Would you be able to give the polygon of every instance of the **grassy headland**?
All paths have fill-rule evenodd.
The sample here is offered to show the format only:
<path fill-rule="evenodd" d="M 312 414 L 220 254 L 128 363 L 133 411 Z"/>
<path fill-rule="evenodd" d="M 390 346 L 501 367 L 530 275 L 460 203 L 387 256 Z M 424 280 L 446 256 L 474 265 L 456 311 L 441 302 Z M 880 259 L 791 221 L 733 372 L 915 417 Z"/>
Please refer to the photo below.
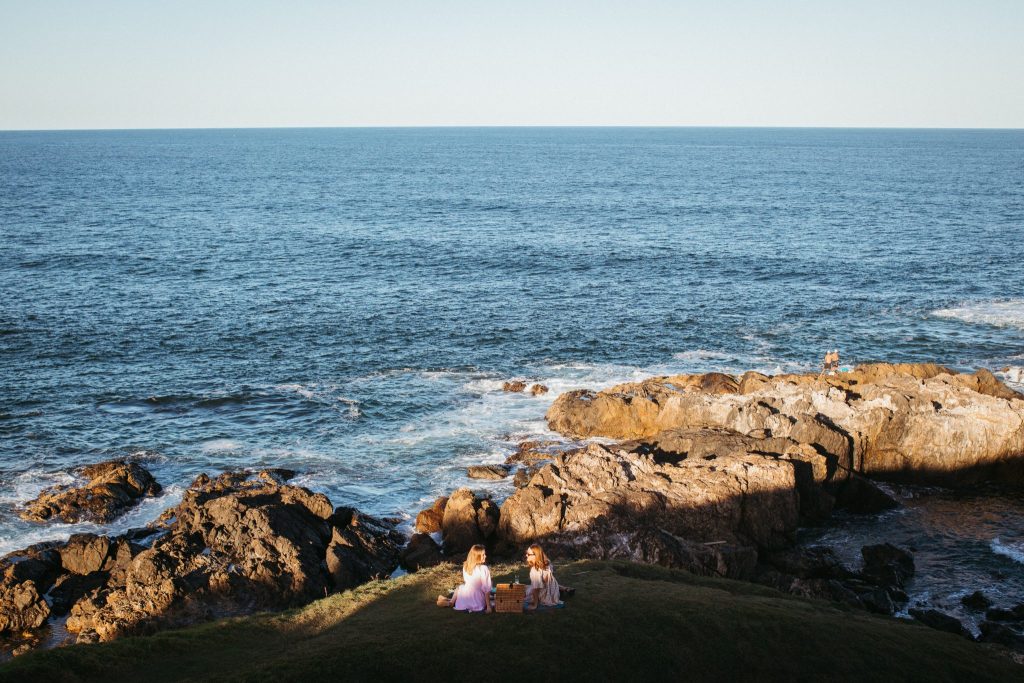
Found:
<path fill-rule="evenodd" d="M 875 616 L 834 604 L 795 598 L 753 584 L 699 577 L 686 572 L 623 562 L 584 561 L 560 567 L 559 580 L 578 589 L 566 609 L 534 614 L 464 614 L 434 606 L 435 595 L 457 584 L 460 575 L 450 566 L 441 566 L 392 581 L 373 582 L 298 609 L 220 621 L 144 637 L 30 653 L 0 667 L 0 681 L 183 680 L 560 680 L 776 680 L 885 681 L 1022 680 L 1024 668 L 990 648 L 909 622 Z M 494 566 L 495 580 L 508 580 L 516 567 Z"/>

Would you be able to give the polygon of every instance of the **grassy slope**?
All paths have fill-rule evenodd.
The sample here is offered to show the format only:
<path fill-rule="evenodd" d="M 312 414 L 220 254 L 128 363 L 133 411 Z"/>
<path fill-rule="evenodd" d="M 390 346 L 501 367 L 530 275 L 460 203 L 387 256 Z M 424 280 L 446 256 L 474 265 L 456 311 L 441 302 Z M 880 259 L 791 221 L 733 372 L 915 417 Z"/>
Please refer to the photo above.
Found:
<path fill-rule="evenodd" d="M 679 571 L 624 563 L 582 562 L 560 568 L 559 579 L 579 589 L 566 609 L 531 615 L 463 614 L 433 606 L 436 594 L 455 585 L 459 576 L 451 567 L 440 567 L 394 581 L 378 582 L 287 612 L 229 620 L 106 644 L 70 647 L 27 654 L 0 668 L 0 680 L 74 681 L 135 679 L 150 682 L 186 679 L 305 680 L 428 680 L 443 679 L 530 680 L 842 680 L 861 681 L 1024 680 L 1024 668 L 980 645 L 917 625 L 846 610 L 831 604 L 793 598 L 750 584 L 701 578 Z M 496 579 L 507 579 L 513 567 L 495 567 Z"/>

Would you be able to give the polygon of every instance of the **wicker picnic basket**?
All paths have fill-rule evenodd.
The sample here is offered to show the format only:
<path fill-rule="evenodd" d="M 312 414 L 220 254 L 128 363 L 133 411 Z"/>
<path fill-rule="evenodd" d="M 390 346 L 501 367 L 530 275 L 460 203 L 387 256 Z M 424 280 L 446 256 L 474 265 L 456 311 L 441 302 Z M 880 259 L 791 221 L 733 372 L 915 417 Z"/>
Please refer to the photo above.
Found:
<path fill-rule="evenodd" d="M 511 584 L 501 583 L 496 585 L 495 594 L 495 612 L 516 613 L 522 613 L 526 590 L 526 585 L 519 583 Z"/>

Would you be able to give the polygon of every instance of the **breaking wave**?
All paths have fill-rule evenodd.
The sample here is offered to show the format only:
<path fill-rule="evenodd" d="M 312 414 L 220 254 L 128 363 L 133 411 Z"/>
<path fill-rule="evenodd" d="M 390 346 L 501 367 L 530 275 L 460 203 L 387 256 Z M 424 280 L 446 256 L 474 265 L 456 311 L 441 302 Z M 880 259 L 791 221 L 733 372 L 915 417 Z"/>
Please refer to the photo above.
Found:
<path fill-rule="evenodd" d="M 944 318 L 954 319 L 973 324 L 984 324 L 999 327 L 1012 327 L 1024 329 L 1024 299 L 1012 299 L 1010 300 L 968 303 L 954 307 L 939 309 L 931 312 L 933 316 Z"/>

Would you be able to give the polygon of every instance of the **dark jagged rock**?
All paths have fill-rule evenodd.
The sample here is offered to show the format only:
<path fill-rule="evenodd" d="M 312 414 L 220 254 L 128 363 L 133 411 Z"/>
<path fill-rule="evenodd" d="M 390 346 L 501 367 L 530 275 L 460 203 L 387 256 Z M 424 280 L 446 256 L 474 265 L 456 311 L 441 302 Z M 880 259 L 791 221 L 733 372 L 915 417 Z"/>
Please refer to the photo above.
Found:
<path fill-rule="evenodd" d="M 507 457 L 505 463 L 507 465 L 514 465 L 518 464 L 533 465 L 551 460 L 559 454 L 558 449 L 563 446 L 560 442 L 552 441 L 540 441 L 532 440 L 519 443 L 515 452 Z"/>
<path fill-rule="evenodd" d="M 103 523 L 110 521 L 138 502 L 141 498 L 158 494 L 161 488 L 146 469 L 136 463 L 110 461 L 84 467 L 80 473 L 90 481 L 82 487 L 53 487 L 42 492 L 36 499 L 25 504 L 19 515 L 26 520 L 41 522 L 57 519 L 69 523 L 88 521 Z"/>
<path fill-rule="evenodd" d="M 331 524 L 331 540 L 326 550 L 327 568 L 335 589 L 342 590 L 354 587 L 373 579 L 386 578 L 396 566 L 401 539 L 391 524 L 362 514 L 353 508 L 338 508 L 329 520 Z"/>
<path fill-rule="evenodd" d="M 13 584 L 31 580 L 45 592 L 53 583 L 62 570 L 60 553 L 59 548 L 61 544 L 57 542 L 43 542 L 7 555 L 0 559 L 0 571 L 4 583 Z"/>
<path fill-rule="evenodd" d="M 880 586 L 902 588 L 906 580 L 913 576 L 915 569 L 913 557 L 909 552 L 888 543 L 878 545 L 864 546 L 861 551 L 864 561 L 863 575 L 869 580 Z"/>
<path fill-rule="evenodd" d="M 445 559 L 440 547 L 428 534 L 414 534 L 405 548 L 400 553 L 400 563 L 402 567 L 411 572 L 439 564 Z"/>
<path fill-rule="evenodd" d="M 940 611 L 932 609 L 921 609 L 911 608 L 908 613 L 918 621 L 934 629 L 960 635 L 973 641 L 973 637 L 960 621 L 953 617 Z"/>
<path fill-rule="evenodd" d="M 971 594 L 961 598 L 961 603 L 970 610 L 979 612 L 983 612 L 991 606 L 991 602 L 987 596 L 981 591 L 976 591 Z"/>
<path fill-rule="evenodd" d="M 999 623 L 992 621 L 985 621 L 980 624 L 980 635 L 978 639 L 981 642 L 998 644 L 1015 650 L 1020 652 L 1024 652 L 1024 634 L 1003 623 Z"/>
<path fill-rule="evenodd" d="M 283 483 L 291 474 L 280 470 L 254 474 L 234 472 L 212 478 L 200 475 L 177 506 L 166 511 L 156 525 L 158 536 L 147 549 L 134 541 L 152 533 L 137 532 L 114 538 L 80 533 L 63 543 L 41 544 L 0 560 L 4 578 L 0 586 L 0 631 L 36 628 L 52 613 L 57 616 L 70 611 L 66 627 L 83 642 L 112 639 L 125 634 L 151 631 L 165 626 L 182 625 L 218 616 L 306 603 L 332 589 L 341 590 L 390 573 L 396 565 L 401 539 L 392 522 L 378 520 L 346 507 L 334 508 L 325 496 Z M 40 596 L 49 589 L 52 608 Z"/>
<path fill-rule="evenodd" d="M 513 477 L 513 485 L 517 488 L 523 488 L 527 486 L 532 478 L 537 472 L 539 468 L 534 466 L 524 466 L 517 469 Z"/>
<path fill-rule="evenodd" d="M 52 616 L 62 616 L 68 613 L 73 605 L 87 593 L 104 587 L 110 579 L 110 572 L 97 571 L 86 575 L 76 574 L 64 574 L 58 579 L 48 593 L 51 603 Z"/>
<path fill-rule="evenodd" d="M 1010 608 L 992 608 L 987 610 L 985 615 L 987 620 L 996 621 L 1020 621 L 1024 622 L 1024 603 L 1022 603 Z"/>
<path fill-rule="evenodd" d="M 430 508 L 424 510 L 418 513 L 416 520 L 416 531 L 419 533 L 433 533 L 441 531 L 445 508 L 448 501 L 448 496 L 443 496 L 436 499 Z"/>
<path fill-rule="evenodd" d="M 61 564 L 66 571 L 81 575 L 86 575 L 101 570 L 106 560 L 110 546 L 110 541 L 109 537 L 93 534 L 75 534 L 60 548 Z"/>
<path fill-rule="evenodd" d="M 504 465 L 475 465 L 467 468 L 467 474 L 469 478 L 476 479 L 498 480 L 506 478 L 509 474 L 509 468 Z"/>
<path fill-rule="evenodd" d="M 878 614 L 891 615 L 895 612 L 896 606 L 888 591 L 883 588 L 876 588 L 876 589 L 863 593 L 858 596 L 865 608 L 870 611 Z"/>
<path fill-rule="evenodd" d="M 18 633 L 39 627 L 47 620 L 51 612 L 50 606 L 43 597 L 62 571 L 56 543 L 41 543 L 0 558 L 0 633 Z"/>
<path fill-rule="evenodd" d="M 0 633 L 11 632 L 19 632 L 40 627 L 46 621 L 50 614 L 50 607 L 42 596 L 34 581 L 29 580 L 16 583 L 0 582 Z"/>
<path fill-rule="evenodd" d="M 818 547 L 794 548 L 763 554 L 761 561 L 783 573 L 792 575 L 801 579 L 845 579 L 854 576 L 853 572 L 844 565 L 830 548 Z"/>
<path fill-rule="evenodd" d="M 883 490 L 874 482 L 864 477 L 857 475 L 852 475 L 837 488 L 835 505 L 839 508 L 858 514 L 874 514 L 899 507 L 899 502 Z"/>
<path fill-rule="evenodd" d="M 498 524 L 499 508 L 490 498 L 478 498 L 469 488 L 459 488 L 449 497 L 444 509 L 442 524 L 442 531 L 445 553 L 450 556 L 468 551 L 472 545 L 485 543 L 493 536 Z"/>

